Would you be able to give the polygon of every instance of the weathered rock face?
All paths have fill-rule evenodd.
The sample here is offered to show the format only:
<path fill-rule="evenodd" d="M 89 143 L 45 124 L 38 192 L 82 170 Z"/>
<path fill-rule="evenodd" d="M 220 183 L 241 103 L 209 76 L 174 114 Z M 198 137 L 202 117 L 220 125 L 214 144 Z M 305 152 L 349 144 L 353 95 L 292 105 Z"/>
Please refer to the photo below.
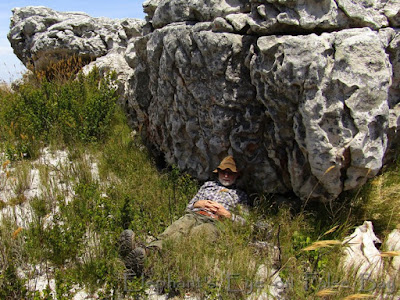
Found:
<path fill-rule="evenodd" d="M 102 30 L 72 31 L 71 40 L 61 40 L 74 45 L 79 41 L 88 46 L 76 51 L 81 55 L 91 53 L 97 58 L 105 53 L 114 55 L 124 82 L 125 99 L 133 123 L 140 126 L 148 141 L 165 156 L 166 161 L 179 167 L 200 179 L 206 179 L 221 158 L 228 154 L 234 155 L 243 171 L 242 184 L 253 190 L 271 193 L 293 192 L 304 200 L 316 199 L 327 200 L 334 199 L 343 191 L 359 187 L 380 170 L 389 145 L 398 144 L 400 81 L 399 29 L 400 5 L 397 1 L 327 1 L 183 0 L 147 0 L 143 4 L 148 24 L 153 26 L 153 31 L 145 31 L 146 26 L 138 21 L 101 26 Z M 45 43 L 46 47 L 37 47 L 48 39 L 55 25 L 45 26 L 47 18 L 59 13 L 43 10 L 40 22 L 29 12 L 35 8 L 27 8 L 14 11 L 9 39 L 20 58 L 28 57 L 36 62 L 39 53 L 63 49 L 64 42 Z M 109 36 L 109 42 L 98 45 L 83 38 L 98 32 L 98 36 Z M 27 39 L 20 34 L 33 20 L 38 23 Z M 65 28 L 76 28 L 68 23 L 79 23 L 74 14 L 62 23 Z M 120 29 L 124 29 L 126 38 L 121 38 Z M 90 17 L 80 15 L 89 23 Z M 142 32 L 144 37 L 135 37 Z"/>
<path fill-rule="evenodd" d="M 319 183 L 313 193 L 337 195 L 343 190 L 354 188 L 364 183 L 368 173 L 376 174 L 379 170 L 386 146 L 385 130 L 389 111 L 387 100 L 391 79 L 391 69 L 378 33 L 365 29 L 352 29 L 329 34 L 300 36 L 272 36 L 259 38 L 255 47 L 249 67 L 252 75 L 252 82 L 257 88 L 257 97 L 266 107 L 266 114 L 274 125 L 273 130 L 267 134 L 273 149 L 286 149 L 275 154 L 275 160 L 287 162 L 288 179 L 295 192 L 303 198 L 308 197 L 311 189 Z M 370 53 L 366 56 L 360 56 L 360 53 Z"/>
<path fill-rule="evenodd" d="M 386 27 L 398 17 L 399 7 L 374 3 L 367 7 L 360 3 L 321 1 L 292 2 L 234 1 L 188 1 L 146 1 L 150 19 L 156 29 L 134 53 L 140 53 L 141 60 L 130 64 L 133 69 L 147 70 L 150 95 L 143 109 L 147 112 L 147 136 L 165 154 L 168 163 L 175 163 L 204 180 L 220 158 L 229 153 L 238 158 L 240 165 L 245 166 L 243 180 L 258 190 L 273 192 L 293 191 L 303 199 L 333 199 L 343 191 L 359 187 L 380 170 L 388 142 L 389 115 L 391 114 L 392 141 L 396 136 L 397 118 L 393 109 L 399 101 L 396 81 L 398 47 L 396 43 L 397 30 Z M 311 32 L 330 31 L 318 35 Z M 143 78 L 143 72 L 135 77 Z"/>
<path fill-rule="evenodd" d="M 111 70 L 116 71 L 119 80 L 118 87 L 120 94 L 124 95 L 127 88 L 126 84 L 134 71 L 128 65 L 124 57 L 127 45 L 137 38 L 142 37 L 146 30 L 146 21 L 137 19 L 130 19 L 114 20 L 107 18 L 94 18 L 80 12 L 58 12 L 48 8 L 31 6 L 22 8 L 14 8 L 8 37 L 16 55 L 26 66 L 31 65 L 37 70 L 45 69 L 54 62 L 76 55 L 89 65 L 85 68 L 88 72 L 93 66 L 97 66 L 104 73 Z M 126 102 L 122 98 L 120 102 Z"/>
<path fill-rule="evenodd" d="M 399 21 L 399 4 L 394 1 L 356 1 L 340 0 L 336 1 L 330 0 L 310 0 L 302 1 L 290 0 L 286 1 L 276 0 L 265 1 L 260 0 L 164 0 L 150 0 L 145 2 L 145 7 L 153 7 L 150 11 L 153 25 L 157 29 L 169 24 L 182 21 L 213 22 L 216 27 L 220 27 L 226 30 L 251 34 L 267 35 L 274 33 L 301 31 L 330 31 L 353 27 L 370 27 L 374 29 L 379 29 L 388 25 L 397 26 Z"/>
<path fill-rule="evenodd" d="M 361 277 L 369 274 L 373 275 L 373 278 L 377 278 L 382 273 L 384 264 L 379 250 L 375 246 L 383 243 L 377 238 L 374 232 L 372 222 L 366 220 L 364 224 L 356 228 L 352 234 L 344 239 L 343 244 L 345 247 L 343 252 L 344 256 L 342 262 L 343 268 L 349 272 L 353 270 L 357 271 L 355 275 Z"/>
<path fill-rule="evenodd" d="M 25 65 L 32 64 L 37 69 L 44 69 L 50 62 L 59 60 L 69 56 L 76 55 L 89 61 L 106 55 L 111 52 L 124 52 L 128 42 L 131 38 L 142 36 L 143 31 L 144 21 L 133 19 L 114 20 L 106 18 L 93 18 L 84 13 L 77 12 L 69 13 L 57 12 L 51 9 L 44 7 L 34 7 L 32 6 L 23 8 L 14 8 L 8 37 L 16 55 Z"/>
<path fill-rule="evenodd" d="M 400 269 L 400 259 L 399 255 L 400 245 L 400 230 L 396 227 L 386 238 L 381 248 L 382 241 L 374 234 L 372 221 L 365 221 L 362 225 L 357 227 L 353 233 L 345 238 L 342 244 L 344 246 L 343 251 L 344 256 L 341 261 L 341 265 L 346 272 L 353 272 L 358 279 L 364 280 L 368 278 L 373 279 L 384 278 L 384 280 L 392 285 L 387 284 L 386 292 L 392 289 L 397 275 Z M 385 253 L 381 251 L 378 248 L 386 249 Z"/>

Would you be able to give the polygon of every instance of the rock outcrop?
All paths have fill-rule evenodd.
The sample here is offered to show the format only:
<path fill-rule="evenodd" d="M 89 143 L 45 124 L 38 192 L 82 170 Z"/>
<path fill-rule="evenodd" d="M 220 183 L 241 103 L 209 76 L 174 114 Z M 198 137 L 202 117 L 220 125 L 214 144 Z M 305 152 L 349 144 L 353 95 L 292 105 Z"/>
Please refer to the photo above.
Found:
<path fill-rule="evenodd" d="M 133 37 L 142 36 L 143 32 L 144 21 L 127 19 L 119 20 L 114 20 L 106 18 L 93 18 L 84 13 L 76 12 L 58 12 L 45 7 L 32 7 L 18 8 L 14 9 L 10 27 L 9 38 L 11 44 L 17 57 L 26 65 L 31 64 L 37 69 L 44 69 L 52 61 L 62 59 L 69 56 L 77 55 L 84 59 L 90 61 L 106 55 L 110 52 L 116 51 L 121 53 L 125 52 L 128 41 Z"/>
<path fill-rule="evenodd" d="M 132 123 L 141 129 L 149 144 L 165 156 L 166 161 L 202 180 L 207 178 L 220 159 L 227 154 L 233 154 L 243 170 L 242 183 L 250 190 L 277 193 L 293 192 L 303 200 L 315 199 L 325 201 L 334 199 L 343 191 L 358 188 L 379 172 L 385 159 L 390 161 L 390 147 L 398 144 L 400 81 L 399 41 L 400 5 L 397 1 L 324 1 L 200 0 L 148 0 L 143 3 L 147 21 L 126 19 L 122 21 L 91 17 L 80 13 L 60 13 L 45 8 L 31 7 L 14 9 L 9 38 L 16 54 L 25 63 L 31 62 L 38 68 L 43 67 L 48 56 L 57 58 L 60 52 L 89 57 L 103 69 L 117 69 L 122 83 L 120 87 Z"/>
<path fill-rule="evenodd" d="M 351 235 L 345 238 L 343 242 L 344 250 L 341 265 L 347 273 L 353 274 L 359 280 L 364 283 L 377 281 L 378 279 L 384 281 L 380 283 L 383 288 L 384 292 L 394 292 L 396 278 L 398 274 L 400 266 L 400 231 L 397 227 L 387 236 L 383 244 L 380 239 L 376 236 L 373 229 L 373 225 L 371 221 L 365 221 L 363 225 L 357 227 Z M 375 293 L 381 291 L 370 290 Z"/>
<path fill-rule="evenodd" d="M 38 70 L 45 69 L 55 62 L 74 56 L 79 57 L 85 63 L 89 64 L 87 70 L 96 65 L 104 72 L 113 70 L 117 72 L 120 80 L 119 87 L 121 94 L 125 94 L 125 84 L 129 79 L 132 73 L 131 68 L 127 65 L 124 55 L 127 45 L 135 39 L 143 36 L 146 31 L 146 21 L 137 19 L 127 19 L 115 20 L 107 18 L 94 18 L 82 12 L 58 12 L 48 8 L 31 6 L 22 8 L 14 8 L 8 37 L 15 54 L 25 65 Z"/>
<path fill-rule="evenodd" d="M 365 275 L 373 275 L 373 278 L 377 278 L 378 276 L 382 275 L 384 264 L 380 255 L 380 252 L 376 246 L 382 244 L 378 237 L 374 234 L 372 222 L 366 220 L 364 224 L 356 228 L 352 234 L 344 239 L 343 245 L 345 245 L 343 262 L 343 266 L 348 272 L 355 271 L 355 276 L 362 277 Z"/>

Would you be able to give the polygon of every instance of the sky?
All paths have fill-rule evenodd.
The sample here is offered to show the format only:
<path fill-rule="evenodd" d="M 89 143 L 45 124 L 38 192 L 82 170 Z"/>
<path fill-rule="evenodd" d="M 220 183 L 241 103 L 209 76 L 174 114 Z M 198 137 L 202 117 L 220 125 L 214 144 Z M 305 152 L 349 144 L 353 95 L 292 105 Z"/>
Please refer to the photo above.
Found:
<path fill-rule="evenodd" d="M 21 77 L 21 75 L 26 69 L 20 61 L 14 54 L 7 37 L 9 31 L 10 21 L 12 14 L 12 9 L 16 7 L 35 6 L 44 6 L 62 12 L 83 12 L 93 17 L 106 17 L 118 19 L 127 18 L 135 18 L 144 19 L 142 4 L 145 0 L 119 0 L 115 1 L 109 0 L 1 0 L 0 5 L 0 83 L 3 82 L 9 83 Z"/>

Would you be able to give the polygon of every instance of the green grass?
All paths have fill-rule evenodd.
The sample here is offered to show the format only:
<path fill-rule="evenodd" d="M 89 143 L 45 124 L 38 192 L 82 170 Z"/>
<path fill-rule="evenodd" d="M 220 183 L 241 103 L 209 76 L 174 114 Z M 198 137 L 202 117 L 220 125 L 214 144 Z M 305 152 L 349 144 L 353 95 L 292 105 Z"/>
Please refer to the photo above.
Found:
<path fill-rule="evenodd" d="M 161 255 L 156 253 L 151 256 L 146 265 L 146 277 L 128 282 L 124 278 L 125 272 L 123 264 L 118 256 L 117 239 L 122 229 L 131 228 L 142 241 L 156 236 L 183 214 L 186 205 L 196 192 L 200 183 L 173 167 L 160 171 L 141 140 L 140 135 L 130 128 L 123 112 L 116 104 L 115 91 L 110 87 L 111 77 L 101 78 L 95 71 L 87 76 L 80 75 L 77 80 L 62 80 L 32 79 L 20 86 L 16 92 L 0 91 L 0 131 L 2 176 L 0 180 L 1 189 L 10 183 L 15 197 L 0 200 L 1 208 L 21 207 L 29 203 L 32 219 L 25 228 L 19 228 L 13 218 L 3 218 L 0 225 L 0 299 L 48 299 L 50 291 L 38 292 L 24 288 L 24 284 L 33 277 L 32 266 L 46 266 L 48 277 L 56 279 L 56 299 L 70 299 L 77 284 L 91 293 L 98 292 L 100 297 L 109 298 L 143 296 L 144 290 L 152 284 L 164 292 L 182 298 L 187 292 L 208 299 L 245 299 L 251 291 L 264 289 L 270 284 L 271 278 L 261 279 L 256 275 L 260 265 L 269 265 L 272 255 L 269 248 L 261 249 L 254 246 L 255 241 L 266 241 L 281 248 L 281 264 L 280 275 L 286 284 L 287 299 L 315 299 L 324 293 L 331 293 L 328 299 L 342 299 L 348 295 L 360 293 L 371 294 L 372 290 L 363 291 L 359 282 L 351 272 L 344 272 L 340 266 L 343 247 L 337 244 L 304 252 L 306 247 L 317 241 L 332 240 L 341 241 L 365 220 L 372 220 L 378 235 L 383 237 L 400 223 L 398 209 L 400 188 L 398 162 L 394 164 L 360 190 L 345 194 L 334 203 L 322 204 L 309 203 L 305 210 L 297 211 L 285 206 L 274 207 L 272 195 L 257 195 L 258 205 L 251 213 L 245 226 L 225 222 L 221 239 L 216 243 L 210 243 L 203 237 L 190 238 L 166 245 Z M 70 154 L 66 164 L 54 166 L 36 160 L 44 147 L 54 150 L 65 150 Z M 31 199 L 24 197 L 32 179 L 30 173 L 31 168 L 37 168 L 43 193 Z M 252 222 L 260 219 L 271 224 L 265 229 L 257 229 Z M 98 176 L 91 172 L 93 163 L 98 165 Z M 19 276 L 18 269 L 25 270 L 26 278 Z"/>

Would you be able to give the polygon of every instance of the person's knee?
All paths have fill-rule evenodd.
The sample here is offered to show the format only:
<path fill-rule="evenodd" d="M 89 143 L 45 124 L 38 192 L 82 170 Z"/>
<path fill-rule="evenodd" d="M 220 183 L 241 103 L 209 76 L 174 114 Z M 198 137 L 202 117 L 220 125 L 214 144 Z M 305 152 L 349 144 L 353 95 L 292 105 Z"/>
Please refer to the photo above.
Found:
<path fill-rule="evenodd" d="M 190 233 L 191 237 L 199 238 L 201 239 L 205 239 L 210 242 L 214 242 L 215 241 L 219 238 L 220 234 L 220 232 L 216 226 L 212 224 L 208 223 L 206 224 L 202 224 L 193 228 Z"/>
<path fill-rule="evenodd" d="M 196 220 L 190 215 L 187 214 L 182 217 L 168 226 L 160 236 L 162 239 L 169 238 L 169 237 L 177 234 L 181 234 L 183 235 L 187 234 L 190 230 L 195 224 Z"/>

